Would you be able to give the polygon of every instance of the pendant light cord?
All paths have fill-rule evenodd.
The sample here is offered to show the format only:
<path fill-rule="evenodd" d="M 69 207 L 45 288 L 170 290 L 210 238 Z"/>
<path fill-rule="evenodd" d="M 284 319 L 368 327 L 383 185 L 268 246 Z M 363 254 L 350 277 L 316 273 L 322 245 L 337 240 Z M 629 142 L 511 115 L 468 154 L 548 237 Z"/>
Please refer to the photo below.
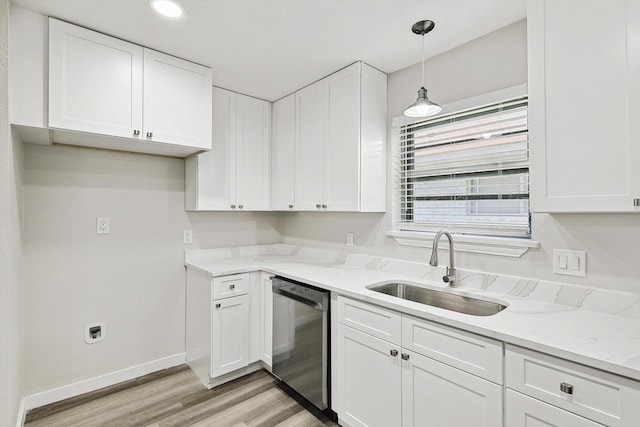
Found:
<path fill-rule="evenodd" d="M 424 47 L 424 32 L 421 37 L 422 43 L 422 64 L 421 83 L 422 81 L 421 87 L 424 87 L 424 64 L 425 60 Z"/>

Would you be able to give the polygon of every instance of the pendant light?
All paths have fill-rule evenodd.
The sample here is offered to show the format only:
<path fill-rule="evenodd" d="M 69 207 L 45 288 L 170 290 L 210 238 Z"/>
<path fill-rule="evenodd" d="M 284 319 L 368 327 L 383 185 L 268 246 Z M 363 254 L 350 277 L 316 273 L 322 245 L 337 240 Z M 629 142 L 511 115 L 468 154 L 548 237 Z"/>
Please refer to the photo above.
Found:
<path fill-rule="evenodd" d="M 412 33 L 422 36 L 422 75 L 421 73 L 422 83 L 421 87 L 418 91 L 418 99 L 404 111 L 404 115 L 411 117 L 426 117 L 434 115 L 440 112 L 441 108 L 438 104 L 434 103 L 428 99 L 427 92 L 424 86 L 424 64 L 425 60 L 424 49 L 424 35 L 430 32 L 435 27 L 435 23 L 430 20 L 425 20 L 415 23 L 412 27 Z"/>

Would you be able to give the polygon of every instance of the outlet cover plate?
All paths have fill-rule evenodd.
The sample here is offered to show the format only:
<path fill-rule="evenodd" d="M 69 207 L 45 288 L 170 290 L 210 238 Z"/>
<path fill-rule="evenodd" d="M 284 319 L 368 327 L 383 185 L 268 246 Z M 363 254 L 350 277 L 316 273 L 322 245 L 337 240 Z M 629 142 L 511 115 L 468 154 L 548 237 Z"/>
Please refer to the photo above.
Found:
<path fill-rule="evenodd" d="M 105 326 L 104 322 L 96 322 L 88 324 L 85 328 L 85 332 L 84 339 L 87 344 L 93 344 L 104 340 L 106 333 Z M 100 328 L 100 332 L 99 336 L 94 337 L 91 331 L 94 328 Z"/>
<path fill-rule="evenodd" d="M 106 217 L 98 217 L 96 221 L 96 232 L 98 235 L 103 234 L 110 234 L 110 218 Z"/>

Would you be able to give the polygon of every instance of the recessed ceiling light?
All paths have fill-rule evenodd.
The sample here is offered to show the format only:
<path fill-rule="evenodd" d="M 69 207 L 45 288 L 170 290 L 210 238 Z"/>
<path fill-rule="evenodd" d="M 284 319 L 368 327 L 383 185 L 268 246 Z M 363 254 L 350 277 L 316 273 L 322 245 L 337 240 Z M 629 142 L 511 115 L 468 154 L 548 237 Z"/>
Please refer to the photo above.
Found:
<path fill-rule="evenodd" d="M 170 0 L 151 0 L 150 2 L 154 10 L 158 13 L 166 17 L 173 18 L 177 18 L 183 16 L 183 9 L 179 4 L 174 1 Z"/>

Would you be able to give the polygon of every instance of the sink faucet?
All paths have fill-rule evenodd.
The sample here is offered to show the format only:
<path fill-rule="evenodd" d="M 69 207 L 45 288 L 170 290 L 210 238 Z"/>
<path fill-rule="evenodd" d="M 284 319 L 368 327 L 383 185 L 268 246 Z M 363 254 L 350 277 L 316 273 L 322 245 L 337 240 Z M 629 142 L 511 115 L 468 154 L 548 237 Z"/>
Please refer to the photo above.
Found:
<path fill-rule="evenodd" d="M 448 238 L 449 242 L 449 254 L 450 256 L 449 265 L 446 269 L 445 276 L 443 276 L 443 281 L 451 286 L 455 286 L 455 273 L 456 271 L 454 265 L 454 244 L 452 236 L 450 233 L 444 230 L 440 230 L 435 236 L 433 242 L 432 252 L 429 264 L 434 267 L 438 267 L 438 246 L 440 238 L 444 235 Z"/>

